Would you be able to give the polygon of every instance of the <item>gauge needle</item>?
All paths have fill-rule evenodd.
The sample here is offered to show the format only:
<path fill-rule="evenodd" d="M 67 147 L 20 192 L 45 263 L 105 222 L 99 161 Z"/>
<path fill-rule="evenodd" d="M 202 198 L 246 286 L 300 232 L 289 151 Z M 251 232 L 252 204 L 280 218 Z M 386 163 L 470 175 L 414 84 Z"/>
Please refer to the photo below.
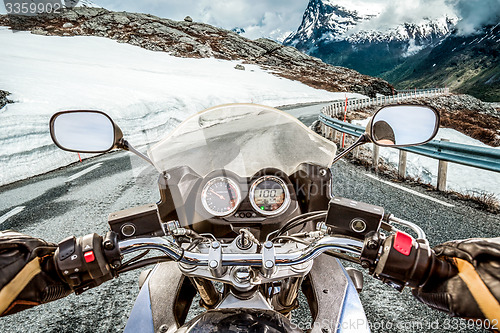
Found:
<path fill-rule="evenodd" d="M 212 189 L 210 189 L 210 191 L 220 198 L 222 200 L 226 199 L 224 197 L 224 196 L 216 192 Z"/>

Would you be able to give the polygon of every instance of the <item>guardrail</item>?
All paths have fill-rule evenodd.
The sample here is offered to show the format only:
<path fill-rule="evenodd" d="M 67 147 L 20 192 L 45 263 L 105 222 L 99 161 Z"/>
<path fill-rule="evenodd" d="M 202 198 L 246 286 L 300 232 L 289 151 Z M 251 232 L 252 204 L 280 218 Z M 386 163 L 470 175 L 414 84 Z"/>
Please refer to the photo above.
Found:
<path fill-rule="evenodd" d="M 379 106 L 401 102 L 405 100 L 422 97 L 429 97 L 447 94 L 449 93 L 449 88 L 434 88 L 432 89 L 428 89 L 404 91 L 392 96 L 380 96 L 373 98 L 347 100 L 347 111 L 351 111 L 361 109 L 372 106 Z M 346 101 L 340 101 L 322 108 L 321 111 L 325 115 L 338 117 L 344 114 L 346 107 Z"/>
<path fill-rule="evenodd" d="M 491 148 L 473 146 L 449 142 L 446 140 L 434 140 L 423 145 L 412 147 L 400 147 L 400 156 L 398 170 L 400 177 L 404 178 L 406 174 L 406 153 L 409 152 L 425 156 L 439 160 L 438 180 L 437 187 L 440 190 L 446 190 L 446 184 L 447 162 L 455 163 L 496 172 L 500 172 L 500 150 Z M 365 128 L 335 119 L 324 113 L 328 112 L 338 116 L 345 112 L 337 113 L 339 108 L 343 106 L 344 110 L 346 106 L 345 102 L 339 102 L 323 108 L 319 118 L 322 125 L 322 131 L 328 139 L 335 139 L 337 131 L 357 137 L 365 132 Z M 382 100 L 388 104 L 403 100 L 396 95 Z M 378 162 L 378 146 L 374 145 L 373 164 L 376 169 Z M 360 100 L 364 102 L 348 104 L 347 110 L 353 110 L 350 106 L 359 106 L 364 105 L 368 106 L 366 100 Z M 432 93 L 437 94 L 447 93 L 447 89 L 437 89 Z M 430 91 L 421 91 L 420 96 L 429 96 Z M 370 99 L 370 103 L 376 103 L 380 102 L 380 98 Z M 418 91 L 412 94 L 418 94 Z"/>

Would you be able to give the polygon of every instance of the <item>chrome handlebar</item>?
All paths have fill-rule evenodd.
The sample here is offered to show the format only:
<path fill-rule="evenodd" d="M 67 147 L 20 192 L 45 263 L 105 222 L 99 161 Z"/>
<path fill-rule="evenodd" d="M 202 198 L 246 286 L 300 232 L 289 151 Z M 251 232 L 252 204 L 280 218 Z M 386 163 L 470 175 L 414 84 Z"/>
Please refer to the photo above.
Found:
<path fill-rule="evenodd" d="M 274 265 L 279 266 L 286 266 L 300 264 L 314 259 L 324 252 L 331 250 L 339 250 L 360 256 L 363 246 L 363 242 L 354 239 L 326 236 L 299 250 L 286 253 L 276 253 L 272 251 L 274 244 L 269 241 L 263 244 L 261 253 L 221 253 L 220 258 L 220 264 L 223 266 L 260 266 L 265 267 L 270 258 Z M 140 250 L 155 249 L 161 251 L 174 260 L 188 265 L 205 266 L 211 265 L 212 258 L 210 253 L 202 253 L 186 251 L 177 244 L 170 240 L 165 238 L 155 237 L 139 238 L 129 239 L 118 242 L 122 254 L 126 254 Z M 213 242 L 211 246 L 215 249 L 214 244 L 219 242 Z M 271 252 L 273 257 L 268 257 Z"/>

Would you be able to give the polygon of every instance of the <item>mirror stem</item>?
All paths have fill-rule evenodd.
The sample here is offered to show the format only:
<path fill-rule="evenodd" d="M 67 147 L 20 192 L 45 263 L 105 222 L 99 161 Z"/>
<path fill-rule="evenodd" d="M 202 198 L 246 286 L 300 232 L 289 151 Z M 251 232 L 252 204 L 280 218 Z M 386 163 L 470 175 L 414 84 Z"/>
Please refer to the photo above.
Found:
<path fill-rule="evenodd" d="M 332 165 L 336 163 L 339 160 L 350 152 L 357 147 L 364 144 L 368 142 L 370 142 L 369 135 L 366 133 L 364 133 L 350 146 L 340 153 L 341 154 L 336 155 L 332 163 Z"/>
<path fill-rule="evenodd" d="M 150 164 L 154 166 L 153 162 L 145 155 L 140 152 L 134 148 L 131 144 L 128 143 L 128 141 L 122 138 L 117 144 L 116 147 L 120 149 L 126 150 L 131 152 L 143 159 Z"/>

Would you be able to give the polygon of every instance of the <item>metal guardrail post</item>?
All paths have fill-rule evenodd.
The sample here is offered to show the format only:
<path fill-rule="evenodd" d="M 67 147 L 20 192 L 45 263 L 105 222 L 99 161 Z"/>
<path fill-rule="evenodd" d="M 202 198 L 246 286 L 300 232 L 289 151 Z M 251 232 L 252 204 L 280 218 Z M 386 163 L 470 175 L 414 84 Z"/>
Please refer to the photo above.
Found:
<path fill-rule="evenodd" d="M 440 191 L 446 191 L 447 175 L 448 162 L 441 160 L 439 160 L 438 173 L 437 185 L 437 189 Z M 443 139 L 442 137 L 441 141 L 444 141 L 449 142 L 449 140 L 447 139 Z"/>
<path fill-rule="evenodd" d="M 404 179 L 406 176 L 407 158 L 407 152 L 400 149 L 399 154 L 398 173 L 399 178 Z"/>
<path fill-rule="evenodd" d="M 378 168 L 379 152 L 379 147 L 378 145 L 372 144 L 373 148 L 372 163 L 372 165 L 376 172 L 377 170 L 378 172 Z"/>

